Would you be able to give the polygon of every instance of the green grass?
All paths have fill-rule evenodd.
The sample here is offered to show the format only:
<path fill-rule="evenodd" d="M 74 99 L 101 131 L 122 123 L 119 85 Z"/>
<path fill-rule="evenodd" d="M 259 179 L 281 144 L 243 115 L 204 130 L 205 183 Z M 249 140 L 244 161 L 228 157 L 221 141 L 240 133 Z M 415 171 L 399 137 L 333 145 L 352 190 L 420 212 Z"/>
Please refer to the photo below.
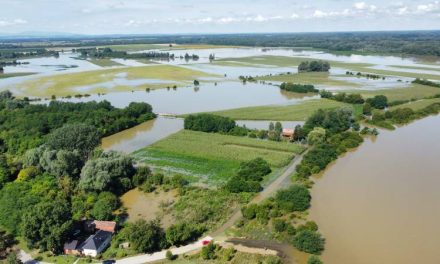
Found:
<path fill-rule="evenodd" d="M 139 150 L 132 154 L 135 159 L 139 162 L 144 162 L 153 167 L 157 167 L 166 170 L 177 172 L 194 177 L 199 181 L 209 184 L 215 184 L 223 182 L 230 178 L 241 162 L 261 157 L 268 161 L 272 167 L 278 168 L 287 165 L 294 156 L 305 149 L 301 146 L 284 142 L 277 142 L 254 139 L 250 138 L 183 130 L 146 148 Z"/>
<path fill-rule="evenodd" d="M 29 72 L 26 72 L 22 73 L 6 73 L 0 74 L 0 79 L 2 79 L 14 77 L 26 76 L 35 74 L 36 73 Z"/>
<path fill-rule="evenodd" d="M 423 85 L 416 84 L 412 84 L 404 88 L 388 89 L 369 91 L 350 91 L 352 92 L 361 93 L 365 97 L 372 97 L 376 95 L 383 95 L 387 96 L 390 101 L 403 100 L 420 99 L 438 94 L 440 94 L 440 90 L 439 88 Z"/>
<path fill-rule="evenodd" d="M 391 67 L 406 69 L 415 70 L 422 70 L 439 71 L 440 73 L 440 68 L 437 68 L 425 67 L 422 65 L 407 66 L 405 65 L 392 65 Z"/>
<path fill-rule="evenodd" d="M 103 67 L 120 66 L 124 65 L 117 62 L 113 61 L 110 59 L 92 59 L 88 61 L 96 65 Z"/>
<path fill-rule="evenodd" d="M 423 99 L 416 101 L 403 104 L 395 106 L 389 108 L 389 110 L 394 110 L 400 108 L 409 108 L 415 111 L 422 109 L 434 103 L 440 103 L 440 98 L 434 98 L 432 99 Z"/>
<path fill-rule="evenodd" d="M 52 95 L 61 96 L 74 95 L 80 93 L 88 93 L 90 94 L 137 90 L 144 89 L 148 87 L 152 89 L 163 88 L 174 85 L 185 85 L 200 77 L 204 77 L 215 76 L 199 71 L 176 66 L 168 65 L 152 65 L 154 66 L 134 67 L 130 67 L 90 71 L 49 76 L 43 77 L 35 80 L 23 82 L 13 88 L 18 90 L 22 93 L 30 96 L 43 97 L 47 97 Z M 122 85 L 109 88 L 104 85 L 100 85 L 101 83 L 110 82 L 118 76 L 118 74 L 126 74 L 127 80 L 142 79 L 154 79 L 151 83 L 135 86 Z M 79 91 L 75 88 L 82 86 L 88 86 L 95 85 L 90 89 Z M 154 82 L 154 80 L 163 80 L 166 82 L 160 83 Z"/>
<path fill-rule="evenodd" d="M 200 254 L 195 255 L 191 255 L 184 257 L 180 256 L 177 260 L 166 260 L 155 262 L 153 263 L 160 264 L 172 264 L 170 263 L 177 264 L 251 264 L 260 263 L 264 264 L 275 263 L 282 263 L 280 257 L 271 255 L 267 255 L 255 254 L 240 252 L 236 252 L 231 260 L 226 260 L 220 256 L 214 259 L 210 260 L 204 260 L 198 255 Z"/>
<path fill-rule="evenodd" d="M 303 121 L 305 120 L 318 109 L 333 109 L 341 107 L 354 107 L 351 105 L 327 99 L 316 99 L 314 100 L 307 100 L 297 104 L 289 105 L 275 105 L 251 107 L 242 108 L 213 112 L 213 113 L 217 115 L 229 117 L 236 120 L 262 120 L 285 121 Z M 354 110 L 360 111 L 358 107 Z"/>

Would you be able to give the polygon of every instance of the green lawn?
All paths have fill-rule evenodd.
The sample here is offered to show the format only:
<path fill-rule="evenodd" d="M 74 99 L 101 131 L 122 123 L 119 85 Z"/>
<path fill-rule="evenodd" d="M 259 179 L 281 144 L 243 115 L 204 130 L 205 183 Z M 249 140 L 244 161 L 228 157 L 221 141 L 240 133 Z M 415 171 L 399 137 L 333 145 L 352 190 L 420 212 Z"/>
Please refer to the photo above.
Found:
<path fill-rule="evenodd" d="M 261 157 L 268 161 L 272 167 L 279 168 L 287 165 L 294 156 L 304 150 L 303 146 L 285 142 L 276 142 L 263 140 L 210 133 L 183 130 L 148 147 L 135 152 L 131 155 L 139 162 L 144 162 L 153 167 L 190 176 L 193 181 L 197 181 L 209 184 L 215 184 L 223 182 L 231 177 L 242 161 L 248 161 L 257 157 Z"/>
<path fill-rule="evenodd" d="M 275 105 L 251 107 L 242 108 L 213 112 L 213 113 L 217 115 L 229 117 L 236 120 L 262 120 L 285 121 L 303 121 L 305 120 L 318 109 L 332 109 L 342 107 L 354 107 L 351 105 L 327 99 L 315 99 L 313 100 L 307 100 L 297 104 L 289 105 Z M 355 109 L 355 113 L 361 110 Z"/>
<path fill-rule="evenodd" d="M 80 93 L 88 93 L 90 94 L 137 90 L 144 89 L 148 87 L 152 89 L 161 88 L 174 85 L 185 85 L 191 83 L 195 78 L 215 76 L 204 72 L 171 65 L 153 65 L 151 66 L 117 68 L 56 75 L 43 77 L 35 80 L 23 82 L 13 87 L 15 89 L 26 95 L 40 97 L 47 97 L 52 95 L 61 96 L 74 95 Z M 110 82 L 120 75 L 125 75 L 124 77 L 129 80 L 142 79 L 152 79 L 150 83 L 136 86 L 120 85 L 109 88 L 103 83 Z M 92 88 L 85 90 L 78 90 L 77 87 L 86 86 L 92 86 Z M 161 80 L 160 84 L 155 80 Z"/>

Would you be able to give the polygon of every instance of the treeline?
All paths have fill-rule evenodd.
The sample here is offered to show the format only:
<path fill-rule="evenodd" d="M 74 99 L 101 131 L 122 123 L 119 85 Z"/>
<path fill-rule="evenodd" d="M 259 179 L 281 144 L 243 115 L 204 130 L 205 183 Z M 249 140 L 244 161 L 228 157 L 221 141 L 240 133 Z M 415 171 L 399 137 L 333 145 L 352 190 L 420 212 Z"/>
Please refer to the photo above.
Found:
<path fill-rule="evenodd" d="M 84 46 L 99 46 L 127 44 L 155 44 L 160 43 L 167 44 L 171 43 L 184 44 L 201 44 L 253 46 L 262 47 L 308 47 L 338 52 L 381 53 L 387 53 L 409 55 L 417 55 L 440 56 L 440 47 L 438 43 L 440 40 L 440 31 L 397 31 L 393 32 L 343 32 L 321 33 L 282 33 L 260 34 L 228 34 L 206 35 L 194 35 L 144 36 L 95 37 L 71 38 L 53 38 L 54 41 L 59 40 L 64 42 L 55 44 L 47 43 L 47 39 L 32 39 L 4 40 L 3 47 L 12 48 L 23 48 L 22 43 L 28 42 L 32 42 L 33 47 L 48 47 L 55 46 L 59 47 Z"/>
<path fill-rule="evenodd" d="M 28 149 L 38 146 L 43 142 L 44 136 L 48 134 L 53 130 L 60 127 L 68 123 L 82 123 L 95 126 L 101 136 L 106 136 L 134 126 L 155 117 L 151 106 L 146 103 L 131 103 L 128 107 L 121 109 L 113 107 L 108 101 L 80 103 L 75 103 L 52 101 L 47 105 L 39 104 L 30 104 L 26 101 L 14 98 L 9 91 L 0 93 L 0 139 L 2 143 L 2 147 L 10 154 L 21 154 Z"/>
<path fill-rule="evenodd" d="M 305 62 L 301 62 L 298 67 L 298 72 L 327 72 L 330 70 L 330 66 L 329 62 L 325 61 L 303 61 Z"/>
<path fill-rule="evenodd" d="M 404 107 L 406 108 L 398 108 L 394 110 L 383 112 L 374 112 L 371 120 L 367 122 L 375 125 L 389 129 L 394 129 L 393 123 L 399 125 L 406 124 L 412 121 L 431 115 L 435 115 L 440 113 L 440 103 L 434 103 L 417 111 L 410 108 Z"/>
<path fill-rule="evenodd" d="M 425 79 L 416 78 L 412 83 L 424 85 L 429 86 L 440 88 L 440 83 L 435 82 Z"/>
<path fill-rule="evenodd" d="M 95 58 L 99 59 L 108 58 L 113 58 L 134 59 L 174 59 L 174 55 L 167 52 L 158 52 L 154 51 L 138 53 L 129 53 L 125 51 L 114 51 L 110 48 L 88 48 L 86 49 L 74 49 L 71 51 L 81 54 L 81 57 L 88 58 Z"/>
<path fill-rule="evenodd" d="M 22 48 L 19 48 L 15 49 L 0 49 L 0 60 L 4 60 L 13 62 L 17 63 L 15 60 L 20 59 L 45 56 L 53 56 L 58 57 L 59 53 L 56 51 L 52 51 L 42 48 L 28 48 L 26 49 Z M 1 62 L 4 63 L 6 62 Z"/>
<path fill-rule="evenodd" d="M 352 104 L 363 104 L 363 111 L 362 109 L 364 115 L 371 115 L 373 109 L 378 109 L 382 110 L 389 106 L 388 99 L 385 95 L 377 95 L 371 98 L 363 99 L 362 95 L 353 93 L 347 94 L 343 92 L 334 94 L 331 91 L 321 90 L 320 93 L 321 98 L 332 99 L 341 102 Z M 392 105 L 402 104 L 407 101 L 395 101 Z"/>
<path fill-rule="evenodd" d="M 313 86 L 315 85 L 300 84 L 296 84 L 288 82 L 284 82 L 280 85 L 280 89 L 292 92 L 301 93 L 316 93 L 320 91 Z"/>
<path fill-rule="evenodd" d="M 368 73 L 364 74 L 360 72 L 357 72 L 356 75 L 358 77 L 366 77 L 368 79 L 372 79 L 376 80 L 380 79 L 385 80 L 386 77 L 385 76 L 381 76 L 376 74 L 372 74 Z M 353 76 L 355 76 L 354 72 L 348 71 L 346 71 L 346 75 Z"/>

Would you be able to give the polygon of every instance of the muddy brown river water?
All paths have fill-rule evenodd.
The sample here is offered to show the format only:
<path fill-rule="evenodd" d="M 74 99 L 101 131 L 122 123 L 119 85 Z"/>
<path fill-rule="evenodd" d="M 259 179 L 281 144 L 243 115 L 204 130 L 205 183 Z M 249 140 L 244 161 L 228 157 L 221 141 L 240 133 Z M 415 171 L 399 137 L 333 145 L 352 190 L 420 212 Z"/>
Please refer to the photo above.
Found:
<path fill-rule="evenodd" d="M 312 190 L 313 199 L 310 218 L 317 222 L 326 240 L 326 249 L 322 257 L 325 264 L 349 263 L 354 264 L 411 264 L 418 263 L 431 264 L 440 263 L 440 190 L 440 115 L 423 119 L 393 131 L 382 131 L 375 141 L 368 140 L 358 149 L 337 160 L 317 181 Z"/>

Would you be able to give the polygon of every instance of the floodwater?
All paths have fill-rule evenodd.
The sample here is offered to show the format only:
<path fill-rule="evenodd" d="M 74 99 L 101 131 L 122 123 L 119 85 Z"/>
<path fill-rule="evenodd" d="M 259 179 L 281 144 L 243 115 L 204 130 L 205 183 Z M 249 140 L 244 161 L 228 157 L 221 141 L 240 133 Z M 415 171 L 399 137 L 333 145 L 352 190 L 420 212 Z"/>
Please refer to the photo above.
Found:
<path fill-rule="evenodd" d="M 125 107 L 131 102 L 147 102 L 153 106 L 155 113 L 181 114 L 222 110 L 234 108 L 253 106 L 276 104 L 294 104 L 302 101 L 304 96 L 293 93 L 282 91 L 278 86 L 256 83 L 246 83 L 226 81 L 219 83 L 203 83 L 198 87 L 193 86 L 165 89 L 159 89 L 147 91 L 138 91 L 119 93 L 110 93 L 103 95 L 92 95 L 89 97 L 66 99 L 63 101 L 78 102 L 107 100 L 113 105 L 117 107 Z M 316 98 L 316 96 L 308 96 L 306 99 Z"/>
<path fill-rule="evenodd" d="M 411 264 L 418 263 L 433 264 L 440 263 L 440 225 L 440 175 L 438 163 L 440 148 L 440 115 L 428 117 L 393 131 L 382 131 L 376 140 L 368 140 L 356 150 L 342 157 L 326 170 L 322 177 L 317 179 L 312 191 L 312 205 L 310 218 L 317 222 L 326 240 L 326 248 L 322 257 L 324 263 L 331 264 L 347 263 L 356 264 L 379 264 L 388 263 Z"/>
<path fill-rule="evenodd" d="M 177 118 L 158 117 L 158 118 L 143 123 L 139 125 L 104 138 L 102 139 L 101 146 L 104 150 L 112 150 L 130 153 L 150 145 L 166 137 L 183 129 L 183 119 Z M 269 123 L 272 121 L 239 121 L 236 123 L 241 126 L 245 126 L 250 129 L 268 129 Z M 281 125 L 285 128 L 293 128 L 299 124 L 301 125 L 305 122 L 297 121 L 299 122 L 283 121 Z"/>

